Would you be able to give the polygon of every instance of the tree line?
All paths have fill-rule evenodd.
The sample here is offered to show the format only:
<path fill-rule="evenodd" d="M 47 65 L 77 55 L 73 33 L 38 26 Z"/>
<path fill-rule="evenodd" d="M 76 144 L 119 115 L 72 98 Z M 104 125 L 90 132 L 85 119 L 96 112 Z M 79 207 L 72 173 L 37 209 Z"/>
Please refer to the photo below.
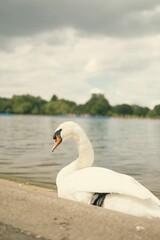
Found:
<path fill-rule="evenodd" d="M 23 114 L 46 115 L 75 115 L 104 116 L 108 116 L 119 117 L 117 116 L 126 117 L 149 117 L 156 118 L 160 117 L 160 105 L 156 105 L 152 110 L 147 107 L 143 107 L 138 105 L 120 104 L 115 106 L 111 106 L 109 102 L 103 94 L 92 94 L 90 98 L 86 103 L 82 104 L 76 104 L 75 102 L 64 99 L 59 99 L 55 94 L 48 102 L 40 97 L 35 97 L 28 94 L 26 95 L 15 95 L 11 98 L 0 98 L 0 113 L 5 114 Z"/>

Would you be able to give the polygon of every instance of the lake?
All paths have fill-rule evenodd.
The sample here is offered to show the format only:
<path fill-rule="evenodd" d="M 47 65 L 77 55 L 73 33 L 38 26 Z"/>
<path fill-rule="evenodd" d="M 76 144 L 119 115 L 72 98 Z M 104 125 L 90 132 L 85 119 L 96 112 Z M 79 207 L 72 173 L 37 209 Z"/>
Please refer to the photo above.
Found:
<path fill-rule="evenodd" d="M 62 143 L 54 153 L 51 152 L 51 147 L 53 142 L 52 138 L 55 130 L 59 124 L 65 121 L 72 120 L 78 123 L 83 127 L 92 143 L 95 153 L 95 166 L 105 167 L 123 173 L 129 174 L 135 178 L 159 197 L 160 197 L 160 120 L 142 119 L 121 119 L 115 118 L 71 117 L 34 116 L 16 116 L 12 115 L 8 116 L 0 116 L 0 176 L 10 178 L 21 178 L 29 182 L 29 181 L 37 183 L 41 185 L 52 186 L 55 184 L 56 175 L 61 168 L 77 158 L 77 151 L 72 139 Z"/>

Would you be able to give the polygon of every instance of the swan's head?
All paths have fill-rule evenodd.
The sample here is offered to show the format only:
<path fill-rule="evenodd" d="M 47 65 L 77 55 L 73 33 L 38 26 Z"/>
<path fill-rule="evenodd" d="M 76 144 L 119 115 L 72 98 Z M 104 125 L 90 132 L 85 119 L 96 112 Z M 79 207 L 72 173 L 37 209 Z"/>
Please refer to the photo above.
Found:
<path fill-rule="evenodd" d="M 59 125 L 59 126 L 55 131 L 54 136 L 53 134 L 53 138 L 55 141 L 52 147 L 52 152 L 56 149 L 61 142 L 66 140 L 67 139 L 72 137 L 73 135 L 73 133 L 77 132 L 80 127 L 79 125 L 74 122 L 70 121 L 66 122 L 65 122 Z"/>

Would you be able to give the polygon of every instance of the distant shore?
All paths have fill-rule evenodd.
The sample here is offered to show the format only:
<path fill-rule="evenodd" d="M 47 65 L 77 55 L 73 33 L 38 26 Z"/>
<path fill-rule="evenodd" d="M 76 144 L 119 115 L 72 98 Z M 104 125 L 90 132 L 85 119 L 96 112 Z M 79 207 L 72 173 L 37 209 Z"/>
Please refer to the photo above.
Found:
<path fill-rule="evenodd" d="M 88 205 L 59 198 L 54 190 L 39 187 L 2 179 L 0 179 L 0 240 L 3 236 L 7 236 L 7 239 L 19 239 L 15 236 L 19 236 L 22 239 L 32 240 L 36 239 L 71 240 L 90 239 L 92 240 L 107 239 L 113 240 L 120 239 L 126 240 L 131 239 L 144 239 L 148 240 L 152 239 L 156 240 L 160 239 L 160 219 L 145 219 L 131 216 Z M 14 238 L 10 238 L 9 234 L 16 237 Z"/>
<path fill-rule="evenodd" d="M 76 102 L 65 99 L 64 98 L 60 99 L 54 94 L 49 101 L 45 100 L 40 97 L 36 97 L 29 94 L 21 95 L 13 95 L 12 98 L 6 98 L 0 97 L 0 113 L 6 113 L 25 114 L 42 115 L 40 114 L 49 115 L 70 115 L 75 116 L 73 115 L 84 116 L 110 116 L 117 117 L 115 116 L 130 117 L 134 116 L 139 117 L 149 117 L 153 118 L 160 117 L 160 105 L 156 105 L 151 109 L 148 107 L 143 107 L 139 105 L 135 104 L 130 105 L 130 104 L 125 103 L 112 106 L 106 98 L 104 94 L 98 93 L 99 94 L 93 93 L 88 101 L 84 103 L 78 104 Z"/>
<path fill-rule="evenodd" d="M 0 116 L 4 117 L 21 116 L 34 116 L 41 117 L 39 116 L 48 117 L 65 118 L 84 118 L 101 119 L 111 119 L 109 118 L 118 119 L 138 119 L 155 120 L 160 120 L 160 116 L 151 117 L 149 116 L 145 116 L 129 115 L 116 115 L 108 116 L 98 115 L 82 114 L 65 114 L 55 115 L 39 114 L 24 114 L 8 113 L 0 113 Z"/>

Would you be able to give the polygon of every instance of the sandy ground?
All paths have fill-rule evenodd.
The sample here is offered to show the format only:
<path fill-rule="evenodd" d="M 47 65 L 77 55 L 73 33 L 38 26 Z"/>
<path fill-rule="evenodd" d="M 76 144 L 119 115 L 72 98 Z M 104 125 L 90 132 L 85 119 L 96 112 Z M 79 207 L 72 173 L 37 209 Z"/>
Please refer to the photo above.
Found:
<path fill-rule="evenodd" d="M 56 193 L 52 190 L 18 183 L 2 179 L 0 179 L 0 240 L 33 240 L 38 239 L 42 240 L 46 239 L 61 240 L 77 240 L 81 239 L 86 240 L 101 240 L 105 239 L 114 240 L 118 239 L 125 240 L 142 240 L 140 239 L 156 240 L 160 239 L 160 219 L 149 219 L 139 218 L 106 210 L 101 208 L 67 200 L 58 198 Z"/>

